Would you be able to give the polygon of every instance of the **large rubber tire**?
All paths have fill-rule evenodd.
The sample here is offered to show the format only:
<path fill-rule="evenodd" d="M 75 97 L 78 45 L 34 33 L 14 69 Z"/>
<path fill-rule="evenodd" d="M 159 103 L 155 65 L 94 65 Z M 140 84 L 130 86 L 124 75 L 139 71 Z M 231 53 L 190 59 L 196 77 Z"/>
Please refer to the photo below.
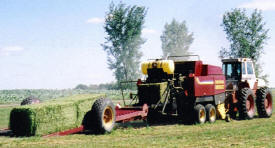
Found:
<path fill-rule="evenodd" d="M 267 88 L 261 87 L 263 88 L 258 89 L 256 92 L 257 97 L 256 102 L 258 115 L 263 118 L 263 117 L 267 118 L 271 117 L 273 108 L 272 107 L 272 103 L 273 103 L 272 99 L 272 95 L 271 91 Z"/>
<path fill-rule="evenodd" d="M 29 96 L 31 97 L 25 98 L 23 101 L 22 99 L 21 106 L 24 105 L 37 104 L 41 102 L 39 99 L 33 96 Z"/>
<path fill-rule="evenodd" d="M 90 119 L 92 122 L 92 131 L 96 134 L 102 134 L 111 132 L 115 124 L 116 118 L 116 113 L 114 105 L 110 99 L 102 98 L 97 100 L 96 100 L 93 105 L 92 108 L 91 113 L 92 111 L 92 119 Z"/>
<path fill-rule="evenodd" d="M 210 123 L 214 123 L 216 120 L 216 108 L 211 104 L 207 104 L 205 107 L 206 113 L 206 117 L 208 122 L 209 121 Z"/>
<path fill-rule="evenodd" d="M 241 89 L 238 93 L 238 104 L 239 118 L 242 119 L 252 119 L 254 117 L 255 113 L 255 96 L 253 92 L 250 88 L 245 88 Z"/>
<path fill-rule="evenodd" d="M 195 117 L 194 115 L 195 118 L 195 122 L 200 124 L 204 124 L 206 120 L 206 111 L 203 105 L 199 104 L 197 104 L 194 108 Z"/>
<path fill-rule="evenodd" d="M 156 124 L 161 122 L 162 114 L 159 112 L 153 109 L 149 109 L 147 116 L 147 123 L 150 125 Z"/>

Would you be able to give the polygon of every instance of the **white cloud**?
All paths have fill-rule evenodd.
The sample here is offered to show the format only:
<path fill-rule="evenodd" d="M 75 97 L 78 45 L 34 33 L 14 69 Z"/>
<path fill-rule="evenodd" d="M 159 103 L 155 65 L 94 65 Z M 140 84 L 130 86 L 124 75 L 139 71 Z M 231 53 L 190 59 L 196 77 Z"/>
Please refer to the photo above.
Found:
<path fill-rule="evenodd" d="M 271 10 L 275 10 L 275 1 L 273 0 L 253 0 L 250 2 L 244 3 L 239 6 L 239 8 L 257 9 L 264 10 L 262 11 Z"/>
<path fill-rule="evenodd" d="M 104 18 L 103 18 L 93 17 L 95 18 L 91 18 L 86 21 L 88 23 L 95 24 L 99 24 L 104 22 L 105 21 Z"/>
<path fill-rule="evenodd" d="M 157 31 L 153 29 L 144 28 L 142 31 L 143 34 L 153 34 L 157 33 Z"/>
<path fill-rule="evenodd" d="M 7 47 L 0 48 L 0 55 L 8 56 L 13 54 L 24 50 L 24 48 L 19 46 L 5 46 Z"/>

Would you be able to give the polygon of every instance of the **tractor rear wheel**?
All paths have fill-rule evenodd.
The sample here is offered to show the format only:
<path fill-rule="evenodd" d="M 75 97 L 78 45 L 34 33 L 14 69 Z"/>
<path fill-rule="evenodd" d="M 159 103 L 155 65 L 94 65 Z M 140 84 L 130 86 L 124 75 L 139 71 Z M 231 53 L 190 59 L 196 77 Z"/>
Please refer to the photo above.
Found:
<path fill-rule="evenodd" d="M 257 110 L 259 117 L 267 117 L 267 118 L 271 117 L 272 113 L 272 94 L 268 88 L 265 88 L 263 87 L 259 89 L 256 92 L 257 98 L 256 100 Z"/>
<path fill-rule="evenodd" d="M 102 98 L 97 100 L 96 100 L 93 105 L 91 111 L 93 115 L 92 114 L 92 119 L 88 119 L 92 121 L 92 127 L 91 127 L 94 133 L 95 132 L 97 134 L 102 134 L 106 133 L 111 132 L 115 124 L 116 118 L 116 113 L 114 105 L 110 99 Z"/>
<path fill-rule="evenodd" d="M 206 111 L 203 105 L 199 104 L 198 104 L 194 107 L 195 117 L 194 115 L 195 119 L 195 122 L 201 124 L 205 123 L 206 119 Z"/>
<path fill-rule="evenodd" d="M 209 121 L 210 123 L 214 123 L 216 120 L 216 111 L 215 107 L 211 104 L 207 104 L 205 108 L 206 112 L 206 117 L 208 122 Z"/>
<path fill-rule="evenodd" d="M 238 93 L 238 105 L 239 115 L 240 119 L 252 119 L 254 117 L 255 113 L 255 97 L 252 90 L 249 88 L 245 88 L 241 89 Z"/>

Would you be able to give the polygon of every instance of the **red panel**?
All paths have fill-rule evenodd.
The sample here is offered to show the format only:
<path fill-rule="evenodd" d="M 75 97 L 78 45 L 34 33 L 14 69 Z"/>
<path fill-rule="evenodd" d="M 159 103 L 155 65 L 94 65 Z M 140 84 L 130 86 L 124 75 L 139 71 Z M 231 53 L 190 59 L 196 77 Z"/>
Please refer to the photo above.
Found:
<path fill-rule="evenodd" d="M 141 119 L 146 117 L 148 112 L 148 108 L 147 104 L 142 105 L 144 106 L 136 107 L 130 107 L 120 108 L 116 107 L 116 122 L 123 122 L 132 121 L 137 119 Z"/>
<path fill-rule="evenodd" d="M 225 92 L 225 79 L 224 75 L 212 75 L 208 76 L 195 76 L 194 79 L 194 86 L 195 96 L 207 96 L 219 94 Z"/>
<path fill-rule="evenodd" d="M 225 78 L 224 76 L 221 68 L 217 66 L 209 65 L 203 65 L 201 61 L 196 61 L 195 66 L 194 88 L 194 95 L 197 96 L 211 96 L 216 94 L 223 93 L 225 90 Z"/>
<path fill-rule="evenodd" d="M 206 66 L 208 67 L 208 71 L 207 74 L 210 75 L 223 75 L 222 69 L 220 67 L 211 65 Z"/>
<path fill-rule="evenodd" d="M 43 137 L 45 138 L 48 137 L 59 136 L 63 136 L 76 133 L 82 132 L 84 128 L 85 127 L 81 126 L 73 129 L 70 129 L 65 131 L 53 133 L 48 135 L 44 135 Z"/>
<path fill-rule="evenodd" d="M 195 61 L 195 76 L 200 76 L 202 72 L 202 61 Z"/>
<path fill-rule="evenodd" d="M 215 94 L 219 94 L 225 92 L 226 84 L 225 76 L 223 75 L 216 75 L 214 76 L 215 88 Z"/>
<path fill-rule="evenodd" d="M 143 111 L 133 111 L 135 110 L 131 111 L 128 111 L 128 112 L 124 110 L 124 111 L 122 110 L 117 111 L 121 114 L 119 115 L 117 115 L 116 118 L 116 122 L 122 121 L 125 120 L 129 121 L 133 118 L 140 116 L 144 115 L 143 114 Z"/>
<path fill-rule="evenodd" d="M 194 79 L 194 86 L 195 96 L 208 96 L 213 95 L 215 94 L 214 89 L 214 81 L 213 76 L 195 76 Z"/>

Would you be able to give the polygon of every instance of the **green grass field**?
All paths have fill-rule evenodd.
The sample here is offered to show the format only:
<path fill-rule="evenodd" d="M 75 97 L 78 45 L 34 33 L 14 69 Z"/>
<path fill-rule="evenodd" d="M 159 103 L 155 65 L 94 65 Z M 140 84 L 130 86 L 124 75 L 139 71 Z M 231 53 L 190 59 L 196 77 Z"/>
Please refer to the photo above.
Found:
<path fill-rule="evenodd" d="M 232 147 L 268 147 L 272 148 L 275 147 L 275 114 L 273 109 L 273 116 L 270 118 L 256 118 L 252 120 L 248 120 L 227 122 L 220 120 L 213 124 L 207 123 L 203 125 L 184 125 L 180 124 L 164 125 L 150 126 L 148 127 L 142 122 L 118 126 L 112 133 L 105 135 L 93 135 L 77 134 L 59 137 L 44 138 L 40 137 L 27 137 L 19 138 L 0 136 L 0 147 L 75 147 Z M 11 108 L 9 106 L 4 108 L 0 108 L 1 121 L 0 122 L 0 127 L 5 127 L 7 124 L 8 114 Z M 275 96 L 275 91 L 272 92 Z"/>
<path fill-rule="evenodd" d="M 10 112 L 12 108 L 13 107 L 1 107 L 0 110 L 0 129 L 5 128 L 7 128 L 8 127 L 9 119 Z"/>

